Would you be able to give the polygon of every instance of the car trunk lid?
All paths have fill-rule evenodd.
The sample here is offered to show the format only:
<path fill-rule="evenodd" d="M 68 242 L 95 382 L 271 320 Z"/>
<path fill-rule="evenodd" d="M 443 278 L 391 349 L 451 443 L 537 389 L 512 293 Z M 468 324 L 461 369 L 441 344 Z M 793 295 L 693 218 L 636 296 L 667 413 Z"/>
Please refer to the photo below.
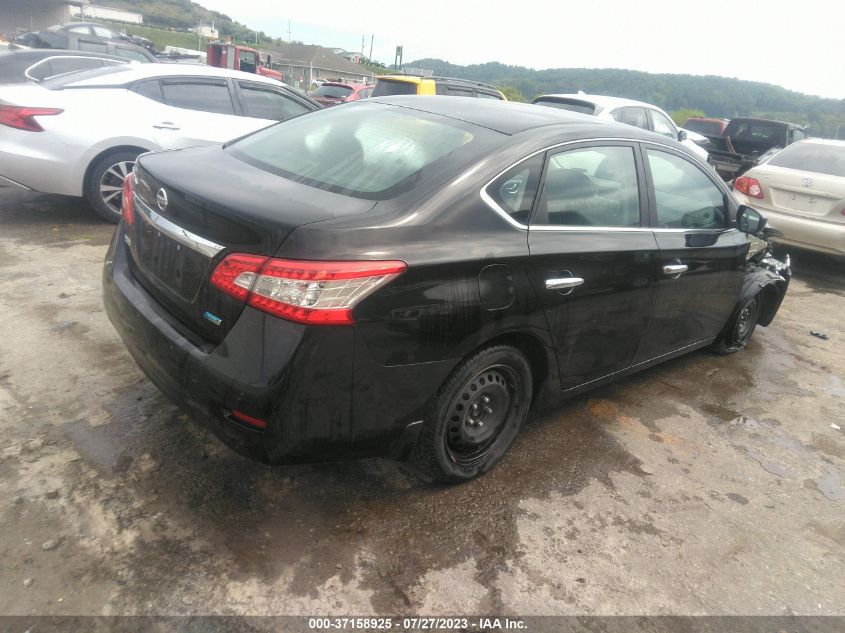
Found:
<path fill-rule="evenodd" d="M 842 211 L 845 206 L 845 178 L 824 174 L 812 173 L 769 165 L 765 165 L 755 169 L 751 175 L 760 182 L 765 206 L 786 214 L 841 223 L 845 221 Z"/>
<path fill-rule="evenodd" d="M 321 190 L 274 175 L 240 161 L 216 146 L 144 155 L 136 163 L 135 220 L 128 234 L 133 273 L 149 292 L 201 340 L 220 343 L 243 310 L 243 303 L 221 292 L 210 284 L 211 273 L 225 255 L 233 252 L 272 256 L 297 226 L 370 210 L 375 203 Z"/>

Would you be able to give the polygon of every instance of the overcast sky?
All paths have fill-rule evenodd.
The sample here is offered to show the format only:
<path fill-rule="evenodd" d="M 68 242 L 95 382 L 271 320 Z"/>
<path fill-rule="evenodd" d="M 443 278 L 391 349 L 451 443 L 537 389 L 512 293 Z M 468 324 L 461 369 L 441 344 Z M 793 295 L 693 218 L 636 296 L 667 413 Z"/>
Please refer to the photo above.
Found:
<path fill-rule="evenodd" d="M 273 0 L 197 0 L 201 5 L 223 12 L 238 21 L 271 35 L 287 39 L 288 19 L 293 40 L 361 51 L 363 34 L 368 55 L 371 35 L 375 34 L 374 59 L 391 65 L 396 45 L 404 45 L 404 62 L 434 56 L 459 65 L 495 61 L 538 69 L 562 67 L 625 68 L 657 73 L 711 74 L 772 83 L 805 93 L 845 99 L 845 57 L 843 39 L 845 4 L 842 0 L 771 0 L 767 2 L 710 0 L 525 0 L 473 2 L 437 0 L 312 0 L 285 2 Z"/>

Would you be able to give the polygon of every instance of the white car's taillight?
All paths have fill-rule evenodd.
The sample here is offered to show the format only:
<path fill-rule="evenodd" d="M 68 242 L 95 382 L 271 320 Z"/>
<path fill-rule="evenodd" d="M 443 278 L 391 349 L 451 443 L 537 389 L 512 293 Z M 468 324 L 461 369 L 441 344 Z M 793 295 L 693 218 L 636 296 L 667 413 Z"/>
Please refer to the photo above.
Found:
<path fill-rule="evenodd" d="M 225 293 L 269 314 L 300 323 L 331 325 L 353 324 L 352 308 L 365 297 L 406 270 L 406 264 L 401 261 L 299 261 L 276 259 L 244 254 L 230 254 L 218 264 L 211 276 L 211 283 Z"/>
<path fill-rule="evenodd" d="M 61 114 L 64 110 L 56 108 L 31 107 L 7 105 L 0 105 L 0 124 L 25 131 L 40 132 L 44 130 L 35 117 L 44 116 L 53 116 Z"/>

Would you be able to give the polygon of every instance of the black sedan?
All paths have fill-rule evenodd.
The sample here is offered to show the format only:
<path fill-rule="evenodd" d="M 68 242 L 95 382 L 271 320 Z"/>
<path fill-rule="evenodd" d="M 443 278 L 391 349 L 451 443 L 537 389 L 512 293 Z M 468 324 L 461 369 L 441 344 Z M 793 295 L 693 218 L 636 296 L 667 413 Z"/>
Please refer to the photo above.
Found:
<path fill-rule="evenodd" d="M 155 385 L 209 425 L 233 449 L 266 462 L 285 463 L 371 455 L 409 456 L 434 478 L 459 482 L 486 472 L 507 452 L 530 410 L 705 346 L 727 353 L 744 347 L 756 326 L 771 323 L 787 289 L 790 271 L 761 248 L 749 255 L 749 233 L 758 233 L 766 221 L 747 208 L 737 208 L 723 182 L 678 143 L 645 131 L 580 115 L 528 105 L 446 97 L 394 97 L 353 103 L 300 116 L 226 145 L 142 155 L 125 185 L 123 217 L 104 263 L 104 289 L 107 312 L 135 360 Z"/>
<path fill-rule="evenodd" d="M 127 63 L 126 59 L 105 54 L 80 51 L 41 49 L 29 49 L 25 50 L 12 50 L 0 53 L 0 85 L 34 82 L 40 82 L 50 78 L 78 71 L 99 68 Z"/>

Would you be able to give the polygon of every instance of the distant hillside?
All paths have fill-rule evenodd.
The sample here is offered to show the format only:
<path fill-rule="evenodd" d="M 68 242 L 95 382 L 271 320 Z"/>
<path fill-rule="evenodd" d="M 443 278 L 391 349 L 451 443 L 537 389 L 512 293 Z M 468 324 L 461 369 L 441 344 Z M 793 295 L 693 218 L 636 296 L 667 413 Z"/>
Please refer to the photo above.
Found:
<path fill-rule="evenodd" d="M 207 9 L 192 0 L 96 0 L 97 5 L 123 9 L 140 13 L 144 16 L 144 25 L 149 26 L 183 30 L 195 28 L 200 22 L 205 25 L 214 24 L 222 37 L 231 36 L 235 41 L 254 42 L 256 35 L 255 31 L 222 13 Z M 271 38 L 259 30 L 258 37 L 261 43 L 281 43 L 280 38 Z"/>
<path fill-rule="evenodd" d="M 698 109 L 713 117 L 726 117 L 758 115 L 787 120 L 810 126 L 810 133 L 815 136 L 833 137 L 839 131 L 839 137 L 845 137 L 845 100 L 827 99 L 806 95 L 768 84 L 715 76 L 700 76 L 676 74 L 652 74 L 638 71 L 615 69 L 582 69 L 568 68 L 537 70 L 519 66 L 510 66 L 497 62 L 465 66 L 457 65 L 438 59 L 421 59 L 408 63 L 409 67 L 432 69 L 438 75 L 472 79 L 519 90 L 528 100 L 543 93 L 573 93 L 579 90 L 590 93 L 631 98 L 655 104 L 670 112 L 683 108 Z"/>

